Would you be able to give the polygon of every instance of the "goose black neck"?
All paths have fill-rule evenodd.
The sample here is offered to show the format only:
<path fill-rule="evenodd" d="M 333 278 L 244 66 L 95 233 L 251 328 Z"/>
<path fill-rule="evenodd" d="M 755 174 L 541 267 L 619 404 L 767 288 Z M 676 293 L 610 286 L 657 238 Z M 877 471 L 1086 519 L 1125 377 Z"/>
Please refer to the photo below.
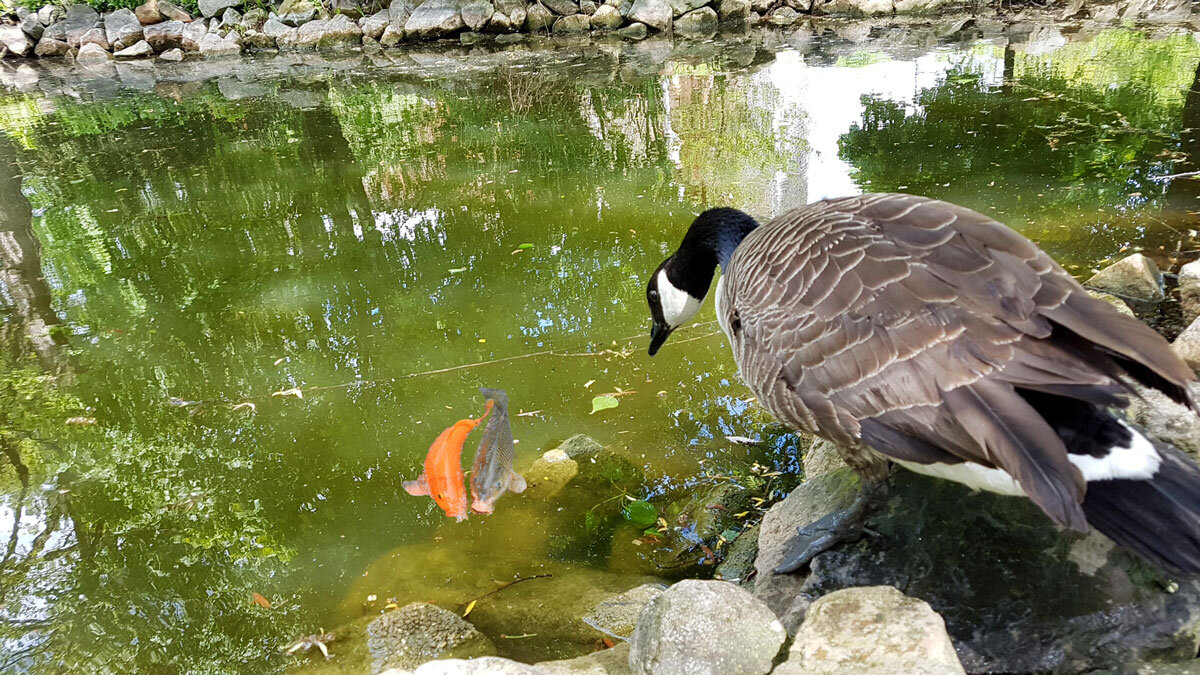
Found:
<path fill-rule="evenodd" d="M 714 208 L 701 213 L 692 224 L 682 242 L 676 256 L 685 258 L 682 262 L 687 266 L 704 268 L 710 272 L 718 263 L 724 272 L 736 248 L 746 236 L 758 226 L 758 222 L 751 216 L 739 210 L 731 208 Z"/>

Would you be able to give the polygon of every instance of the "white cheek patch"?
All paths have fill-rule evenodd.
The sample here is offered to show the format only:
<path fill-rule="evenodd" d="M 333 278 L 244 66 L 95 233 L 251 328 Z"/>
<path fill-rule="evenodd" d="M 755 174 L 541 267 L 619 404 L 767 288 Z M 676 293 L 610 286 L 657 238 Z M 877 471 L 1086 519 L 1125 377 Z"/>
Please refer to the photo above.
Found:
<path fill-rule="evenodd" d="M 701 306 L 701 300 L 695 298 L 686 292 L 672 285 L 668 279 L 665 269 L 658 273 L 657 286 L 664 320 L 672 328 L 676 328 L 694 316 Z"/>

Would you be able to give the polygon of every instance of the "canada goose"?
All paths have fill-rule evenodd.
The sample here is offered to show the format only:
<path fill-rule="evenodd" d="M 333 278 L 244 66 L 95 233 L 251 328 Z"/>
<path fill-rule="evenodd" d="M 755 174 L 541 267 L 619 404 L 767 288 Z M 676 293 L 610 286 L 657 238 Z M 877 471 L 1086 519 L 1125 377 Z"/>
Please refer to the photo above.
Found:
<path fill-rule="evenodd" d="M 1197 410 L 1188 388 L 1196 378 L 1156 332 L 1095 298 L 1032 242 L 999 222 L 961 206 L 905 194 L 872 194 L 819 202 L 790 211 L 760 227 L 751 216 L 729 207 L 707 210 L 694 220 L 677 251 L 660 265 L 648 282 L 647 297 L 653 319 L 649 352 L 653 357 L 670 334 L 698 311 L 718 263 L 723 272 L 716 289 L 716 312 L 743 379 L 769 413 L 792 427 L 833 441 L 867 486 L 882 486 L 889 460 L 919 473 L 954 480 L 974 488 L 1029 498 L 1057 524 L 1085 533 L 1090 525 L 1166 570 L 1200 573 L 1200 469 L 1176 449 L 1151 439 L 1109 411 L 1127 406 L 1132 391 L 1124 376 Z M 811 526 L 779 571 L 794 570 L 859 526 L 880 492 L 872 487 L 848 511 Z"/>

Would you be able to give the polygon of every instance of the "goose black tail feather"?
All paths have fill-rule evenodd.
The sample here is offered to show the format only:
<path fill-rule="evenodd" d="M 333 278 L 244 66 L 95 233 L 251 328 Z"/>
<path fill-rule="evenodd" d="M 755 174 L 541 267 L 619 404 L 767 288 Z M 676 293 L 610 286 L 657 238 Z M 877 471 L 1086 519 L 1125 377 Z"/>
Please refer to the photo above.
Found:
<path fill-rule="evenodd" d="M 1120 545 L 1127 548 L 1168 571 L 1188 575 L 1200 574 L 1200 468 L 1178 450 L 1166 444 L 1152 441 L 1162 457 L 1162 463 L 1150 480 L 1114 479 L 1089 482 L 1082 507 L 1088 523 Z"/>

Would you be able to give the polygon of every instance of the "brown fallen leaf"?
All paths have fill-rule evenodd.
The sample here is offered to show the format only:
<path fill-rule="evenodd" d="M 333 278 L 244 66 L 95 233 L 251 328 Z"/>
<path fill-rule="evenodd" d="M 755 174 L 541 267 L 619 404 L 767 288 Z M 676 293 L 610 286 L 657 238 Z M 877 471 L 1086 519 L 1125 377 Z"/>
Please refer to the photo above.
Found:
<path fill-rule="evenodd" d="M 261 607 L 265 609 L 271 609 L 272 605 L 266 597 L 261 594 L 257 592 L 252 592 L 252 597 L 254 602 Z"/>

